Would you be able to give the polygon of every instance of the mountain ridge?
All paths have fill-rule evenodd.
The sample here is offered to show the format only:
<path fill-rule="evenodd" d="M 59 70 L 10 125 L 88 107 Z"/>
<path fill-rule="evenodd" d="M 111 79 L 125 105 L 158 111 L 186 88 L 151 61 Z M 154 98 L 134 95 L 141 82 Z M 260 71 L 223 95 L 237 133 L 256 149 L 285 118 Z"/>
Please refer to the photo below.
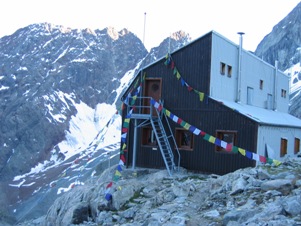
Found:
<path fill-rule="evenodd" d="M 120 134 L 116 131 L 112 134 L 108 134 L 114 122 L 113 129 L 120 129 L 120 118 L 115 118 L 112 122 L 114 115 L 120 104 L 119 95 L 140 68 L 147 62 L 151 62 L 157 57 L 163 57 L 156 50 L 149 54 L 137 36 L 125 29 L 118 31 L 111 27 L 102 30 L 78 29 L 73 29 L 46 23 L 32 25 L 18 30 L 11 36 L 6 36 L 0 39 L 0 71 L 0 131 L 2 135 L 0 139 L 0 189 L 3 202 L 9 204 L 0 207 L 0 217 L 24 219 L 35 213 L 26 211 L 26 204 L 33 211 L 38 209 L 30 201 L 34 197 L 43 196 L 47 193 L 44 199 L 48 201 L 42 209 L 46 210 L 49 200 L 48 186 L 55 184 L 55 178 L 60 178 L 61 171 L 68 169 L 73 176 L 59 181 L 58 186 L 67 187 L 74 186 L 76 172 L 85 165 L 72 163 L 76 158 L 94 156 L 92 162 L 96 160 L 95 151 L 101 157 L 98 164 L 90 163 L 95 167 L 110 158 L 110 154 L 115 152 L 120 141 Z M 185 39 L 178 36 L 178 40 L 171 40 L 168 45 L 171 49 Z M 53 166 L 61 170 L 55 175 L 42 171 Z M 35 173 L 28 173 L 39 166 L 42 174 L 32 179 Z M 108 137 L 114 137 L 118 140 L 109 145 L 105 142 Z M 87 177 L 88 173 L 83 176 L 79 173 L 80 181 Z M 66 168 L 65 164 L 72 164 L 71 168 Z M 91 174 L 93 170 L 82 168 Z M 167 46 L 166 41 L 161 44 Z M 83 124 L 82 128 L 77 127 Z M 6 196 L 10 190 L 10 195 Z M 51 192 L 52 196 L 56 194 Z"/>

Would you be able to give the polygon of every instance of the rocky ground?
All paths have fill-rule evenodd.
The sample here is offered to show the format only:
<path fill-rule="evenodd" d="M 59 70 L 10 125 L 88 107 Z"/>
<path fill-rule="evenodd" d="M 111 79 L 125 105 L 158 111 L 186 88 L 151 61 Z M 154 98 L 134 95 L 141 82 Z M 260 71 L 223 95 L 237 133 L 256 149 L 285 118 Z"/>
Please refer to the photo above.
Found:
<path fill-rule="evenodd" d="M 76 187 L 55 201 L 46 216 L 26 222 L 18 224 L 19 226 L 40 225 L 46 226 L 85 225 L 118 225 L 151 226 L 206 225 L 217 226 L 221 225 L 232 226 L 244 225 L 253 226 L 257 225 L 274 226 L 301 225 L 301 158 L 285 160 L 282 165 L 278 166 L 263 165 L 252 168 L 241 169 L 223 176 L 194 173 L 181 169 L 170 178 L 166 170 L 136 169 L 123 169 L 121 178 L 111 186 L 112 199 L 109 203 L 104 197 L 105 190 L 116 170 L 116 165 L 105 171 L 101 174 L 90 179 L 85 185 Z"/>

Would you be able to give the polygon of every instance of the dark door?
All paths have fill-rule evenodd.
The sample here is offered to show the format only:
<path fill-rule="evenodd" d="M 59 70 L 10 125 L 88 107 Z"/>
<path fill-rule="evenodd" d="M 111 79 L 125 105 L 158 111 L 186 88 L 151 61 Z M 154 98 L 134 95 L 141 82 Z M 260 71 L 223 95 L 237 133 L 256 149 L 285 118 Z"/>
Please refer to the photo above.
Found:
<path fill-rule="evenodd" d="M 146 79 L 145 82 L 144 93 L 144 97 L 151 97 L 158 102 L 161 98 L 161 86 L 162 80 L 160 79 Z M 151 108 L 150 99 L 151 98 L 145 98 L 143 104 L 144 102 L 144 106 L 150 106 Z M 144 114 L 149 114 L 151 109 L 146 107 L 144 110 Z M 153 116 L 155 113 L 155 111 L 153 111 Z"/>

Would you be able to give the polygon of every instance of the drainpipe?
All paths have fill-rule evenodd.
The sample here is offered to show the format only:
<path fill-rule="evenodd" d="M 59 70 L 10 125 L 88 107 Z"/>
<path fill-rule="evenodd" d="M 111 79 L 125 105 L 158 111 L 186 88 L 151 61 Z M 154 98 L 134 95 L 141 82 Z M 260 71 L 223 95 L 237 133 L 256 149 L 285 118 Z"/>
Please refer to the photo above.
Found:
<path fill-rule="evenodd" d="M 278 83 L 277 85 L 278 81 L 277 77 L 278 67 L 278 62 L 276 59 L 275 63 L 275 67 L 274 80 L 274 88 L 273 92 L 274 92 L 273 98 L 274 96 L 273 101 L 273 110 L 276 111 L 277 109 L 277 89 Z"/>
<path fill-rule="evenodd" d="M 137 119 L 134 119 L 134 131 L 133 146 L 133 159 L 132 166 L 132 170 L 134 170 L 136 166 L 136 161 L 137 145 L 137 131 L 138 127 L 137 124 Z"/>
<path fill-rule="evenodd" d="M 238 64 L 238 68 L 237 81 L 237 87 L 236 102 L 240 102 L 241 100 L 241 69 L 242 53 L 243 36 L 245 33 L 243 32 L 237 32 L 239 33 L 236 33 L 240 35 L 239 46 Z"/>

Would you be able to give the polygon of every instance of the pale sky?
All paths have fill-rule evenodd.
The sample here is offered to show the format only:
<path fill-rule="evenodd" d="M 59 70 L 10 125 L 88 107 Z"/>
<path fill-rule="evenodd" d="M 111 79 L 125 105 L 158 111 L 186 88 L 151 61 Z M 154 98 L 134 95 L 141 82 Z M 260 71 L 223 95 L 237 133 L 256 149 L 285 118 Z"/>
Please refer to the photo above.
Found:
<path fill-rule="evenodd" d="M 119 30 L 126 28 L 139 37 L 144 43 L 147 49 L 157 46 L 172 33 L 181 30 L 189 33 L 192 39 L 196 39 L 210 31 L 214 30 L 234 42 L 238 44 L 239 40 L 237 32 L 245 32 L 243 44 L 245 49 L 254 51 L 264 36 L 271 32 L 273 27 L 285 17 L 296 7 L 300 0 L 184 0 L 76 0 L 10 0 L 1 2 L 0 25 L 0 37 L 13 34 L 17 29 L 36 23 L 48 22 L 57 25 L 61 25 L 75 29 L 79 28 L 81 29 L 88 28 L 101 30 L 107 27 L 112 26 Z"/>

